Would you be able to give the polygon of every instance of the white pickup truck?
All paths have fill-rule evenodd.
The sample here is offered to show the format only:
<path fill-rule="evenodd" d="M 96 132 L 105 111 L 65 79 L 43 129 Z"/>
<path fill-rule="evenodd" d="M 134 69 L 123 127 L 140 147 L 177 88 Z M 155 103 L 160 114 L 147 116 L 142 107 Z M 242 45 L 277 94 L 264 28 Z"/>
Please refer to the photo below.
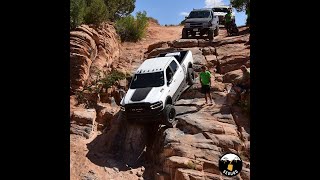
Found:
<path fill-rule="evenodd" d="M 219 25 L 223 25 L 224 27 L 225 23 L 225 16 L 229 10 L 230 12 L 231 10 L 231 18 L 234 23 L 235 23 L 235 14 L 232 9 L 232 6 L 217 6 L 213 8 L 212 8 L 214 12 L 215 16 L 217 16 L 219 19 Z"/>
<path fill-rule="evenodd" d="M 143 122 L 141 123 L 155 122 L 163 124 L 172 128 L 176 122 L 175 117 L 176 113 L 174 105 L 184 91 L 193 84 L 195 76 L 193 69 L 193 60 L 192 53 L 189 49 L 188 51 L 181 51 L 161 54 L 157 57 L 145 60 L 137 70 L 132 79 L 125 97 L 120 101 L 121 110 L 125 115 L 126 119 L 131 122 Z"/>

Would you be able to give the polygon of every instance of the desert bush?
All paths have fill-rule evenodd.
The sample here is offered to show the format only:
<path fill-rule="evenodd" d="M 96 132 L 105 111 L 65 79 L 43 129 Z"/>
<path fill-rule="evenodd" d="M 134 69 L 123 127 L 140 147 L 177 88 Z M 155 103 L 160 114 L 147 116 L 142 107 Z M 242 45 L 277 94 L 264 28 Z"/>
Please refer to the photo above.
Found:
<path fill-rule="evenodd" d="M 124 41 L 137 42 L 137 41 L 142 39 L 145 36 L 148 23 L 148 18 L 145 11 L 141 12 L 137 12 L 136 14 L 136 18 L 130 15 L 126 17 L 121 18 L 117 21 L 116 22 L 116 30 L 120 37 L 122 42 Z"/>

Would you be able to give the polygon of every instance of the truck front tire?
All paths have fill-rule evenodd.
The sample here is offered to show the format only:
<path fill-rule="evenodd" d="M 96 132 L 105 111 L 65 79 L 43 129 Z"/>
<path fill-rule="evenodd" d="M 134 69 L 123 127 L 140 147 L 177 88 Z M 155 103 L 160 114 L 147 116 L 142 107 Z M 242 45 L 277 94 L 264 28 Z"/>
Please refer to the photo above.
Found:
<path fill-rule="evenodd" d="M 214 34 L 213 30 L 209 29 L 211 30 L 208 30 L 208 38 L 209 40 L 213 40 L 214 38 Z"/>
<path fill-rule="evenodd" d="M 187 39 L 188 38 L 188 34 L 186 29 L 183 28 L 182 33 L 182 39 Z"/>
<path fill-rule="evenodd" d="M 187 81 L 188 85 L 193 85 L 194 83 L 195 76 L 194 72 L 192 68 L 188 68 L 187 73 Z"/>
<path fill-rule="evenodd" d="M 176 118 L 176 111 L 173 105 L 169 104 L 167 104 L 164 109 L 164 117 L 163 121 L 165 121 L 162 123 L 171 128 L 173 128 L 176 123 L 175 116 Z"/>
<path fill-rule="evenodd" d="M 219 34 L 219 25 L 217 25 L 216 29 L 214 31 L 214 36 L 218 36 Z"/>

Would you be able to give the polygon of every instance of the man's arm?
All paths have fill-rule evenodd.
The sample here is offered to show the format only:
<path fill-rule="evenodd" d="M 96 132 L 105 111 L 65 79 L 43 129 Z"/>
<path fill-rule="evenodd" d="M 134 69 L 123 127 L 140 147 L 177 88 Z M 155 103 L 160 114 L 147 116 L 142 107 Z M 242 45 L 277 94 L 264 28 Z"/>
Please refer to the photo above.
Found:
<path fill-rule="evenodd" d="M 211 86 L 211 74 L 212 73 L 208 72 L 209 80 L 209 86 Z"/>

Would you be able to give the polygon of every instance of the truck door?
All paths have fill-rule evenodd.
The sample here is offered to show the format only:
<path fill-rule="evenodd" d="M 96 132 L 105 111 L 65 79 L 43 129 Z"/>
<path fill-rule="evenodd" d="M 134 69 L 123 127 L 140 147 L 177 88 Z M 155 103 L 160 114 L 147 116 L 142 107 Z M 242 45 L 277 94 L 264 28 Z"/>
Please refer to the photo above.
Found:
<path fill-rule="evenodd" d="M 185 76 L 184 71 L 183 71 L 181 66 L 179 66 L 177 61 L 175 60 L 174 60 L 169 64 L 168 68 L 171 69 L 172 74 L 173 72 L 172 82 L 170 88 L 171 90 L 175 90 L 174 91 L 172 94 L 172 98 L 174 102 L 175 102 L 180 95 L 180 91 L 182 90 L 184 84 L 183 82 L 185 78 Z"/>

